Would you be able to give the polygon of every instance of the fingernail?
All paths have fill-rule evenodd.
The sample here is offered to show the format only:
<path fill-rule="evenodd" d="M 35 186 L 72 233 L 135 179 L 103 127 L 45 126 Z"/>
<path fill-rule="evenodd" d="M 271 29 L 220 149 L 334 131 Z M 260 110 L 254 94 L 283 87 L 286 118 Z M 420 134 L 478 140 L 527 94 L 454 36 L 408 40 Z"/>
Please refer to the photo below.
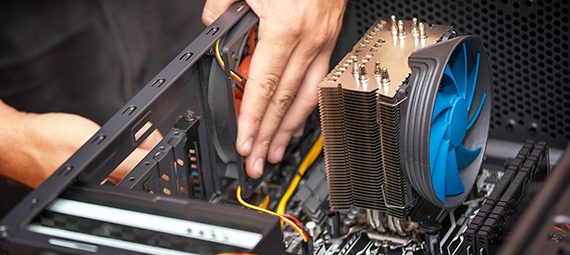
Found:
<path fill-rule="evenodd" d="M 254 166 L 254 171 L 258 173 L 261 176 L 263 173 L 263 167 L 264 159 L 262 158 L 260 158 L 256 160 Z"/>
<path fill-rule="evenodd" d="M 249 154 L 251 151 L 253 142 L 253 138 L 250 138 L 245 142 L 244 147 L 244 152 L 245 150 L 246 154 Z"/>
<path fill-rule="evenodd" d="M 277 157 L 278 161 L 281 161 L 283 157 L 285 149 L 285 146 L 281 146 L 277 148 L 274 152 L 275 156 Z"/>

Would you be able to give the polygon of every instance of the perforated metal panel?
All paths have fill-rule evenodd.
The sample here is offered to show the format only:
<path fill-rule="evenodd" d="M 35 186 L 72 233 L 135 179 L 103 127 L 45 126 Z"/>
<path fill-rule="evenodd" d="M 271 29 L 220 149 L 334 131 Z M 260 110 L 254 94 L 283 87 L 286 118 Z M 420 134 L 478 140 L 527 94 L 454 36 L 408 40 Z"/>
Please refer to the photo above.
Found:
<path fill-rule="evenodd" d="M 416 17 L 423 22 L 452 25 L 459 36 L 470 34 L 480 37 L 488 52 L 491 65 L 493 84 L 493 106 L 490 130 L 490 138 L 500 139 L 524 143 L 526 139 L 545 140 L 553 147 L 563 149 L 570 141 L 570 49 L 569 33 L 570 5 L 568 0 L 559 1 L 547 0 L 536 1 L 510 0 L 481 0 L 447 1 L 443 0 L 405 1 L 353 0 L 349 5 L 333 62 L 348 52 L 374 21 L 381 17 L 390 17 L 393 13 L 399 19 L 410 19 Z"/>

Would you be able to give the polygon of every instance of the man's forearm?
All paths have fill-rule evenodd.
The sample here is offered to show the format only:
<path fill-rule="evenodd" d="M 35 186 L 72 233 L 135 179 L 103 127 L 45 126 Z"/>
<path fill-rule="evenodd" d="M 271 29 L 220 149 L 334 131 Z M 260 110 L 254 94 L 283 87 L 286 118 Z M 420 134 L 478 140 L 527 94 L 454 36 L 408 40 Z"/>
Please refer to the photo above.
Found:
<path fill-rule="evenodd" d="M 27 113 L 20 112 L 6 104 L 0 100 L 0 129 L 0 175 L 6 176 L 36 188 L 46 176 L 33 169 L 28 169 L 35 166 L 35 161 L 28 150 L 24 148 L 30 144 L 25 142 L 27 137 L 26 130 L 27 126 L 26 121 L 27 117 Z"/>

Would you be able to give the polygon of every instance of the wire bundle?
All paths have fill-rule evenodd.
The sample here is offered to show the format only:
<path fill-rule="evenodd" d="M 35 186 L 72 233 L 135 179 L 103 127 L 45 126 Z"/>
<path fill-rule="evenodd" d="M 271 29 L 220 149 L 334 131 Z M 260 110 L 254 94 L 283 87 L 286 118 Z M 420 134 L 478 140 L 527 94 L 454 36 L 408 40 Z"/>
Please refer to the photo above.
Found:
<path fill-rule="evenodd" d="M 259 211 L 267 213 L 271 215 L 280 217 L 281 220 L 286 223 L 290 226 L 303 237 L 303 242 L 307 242 L 309 238 L 308 237 L 302 226 L 302 225 L 294 216 L 286 214 L 279 214 L 250 204 L 244 201 L 241 196 L 241 186 L 238 185 L 236 193 L 236 196 L 238 200 L 243 206 Z"/>
<path fill-rule="evenodd" d="M 219 44 L 220 40 L 219 40 L 216 42 L 215 51 L 216 58 L 222 69 L 225 69 L 225 64 L 221 56 L 219 49 Z M 236 80 L 242 87 L 241 91 L 242 89 L 243 91 L 243 86 L 245 86 L 245 79 L 240 75 L 236 72 L 232 70 L 230 70 L 230 74 L 232 78 Z"/>
<path fill-rule="evenodd" d="M 243 200 L 241 196 L 241 186 L 238 185 L 236 192 L 236 196 L 238 200 L 243 206 L 275 216 L 280 217 L 281 221 L 286 223 L 302 236 L 304 242 L 308 242 L 309 238 L 302 225 L 298 219 L 291 215 L 284 213 L 286 205 L 290 197 L 295 190 L 299 182 L 301 177 L 312 164 L 320 154 L 323 146 L 322 135 L 320 135 L 303 161 L 297 173 L 282 199 L 276 213 L 268 210 L 248 203 Z M 237 81 L 242 87 L 239 89 L 243 91 L 245 85 L 246 79 L 244 78 L 238 73 L 230 69 L 230 76 Z M 215 44 L 215 52 L 216 58 L 221 67 L 225 70 L 225 64 L 221 56 L 219 48 L 220 39 Z M 249 36 L 251 54 L 253 54 L 255 47 L 255 28 L 253 28 Z"/>
<path fill-rule="evenodd" d="M 276 216 L 280 217 L 281 221 L 286 223 L 303 236 L 304 242 L 307 242 L 309 238 L 303 228 L 301 223 L 293 216 L 285 213 L 285 208 L 287 204 L 289 199 L 295 190 L 301 178 L 307 170 L 321 153 L 323 146 L 323 138 L 321 134 L 313 145 L 301 164 L 296 175 L 281 200 L 278 207 L 277 212 L 273 212 L 250 204 L 244 201 L 241 197 L 241 188 L 239 185 L 236 192 L 236 197 L 241 204 L 249 208 Z"/>

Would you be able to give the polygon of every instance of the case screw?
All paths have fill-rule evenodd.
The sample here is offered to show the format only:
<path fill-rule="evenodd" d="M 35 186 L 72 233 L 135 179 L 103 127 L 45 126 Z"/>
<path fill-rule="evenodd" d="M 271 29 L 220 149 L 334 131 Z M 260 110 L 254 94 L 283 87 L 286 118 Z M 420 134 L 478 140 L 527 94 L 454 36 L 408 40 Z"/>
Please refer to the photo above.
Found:
<path fill-rule="evenodd" d="M 193 111 L 187 110 L 184 115 L 184 117 L 186 121 L 191 122 L 195 120 L 196 120 L 196 115 Z"/>

